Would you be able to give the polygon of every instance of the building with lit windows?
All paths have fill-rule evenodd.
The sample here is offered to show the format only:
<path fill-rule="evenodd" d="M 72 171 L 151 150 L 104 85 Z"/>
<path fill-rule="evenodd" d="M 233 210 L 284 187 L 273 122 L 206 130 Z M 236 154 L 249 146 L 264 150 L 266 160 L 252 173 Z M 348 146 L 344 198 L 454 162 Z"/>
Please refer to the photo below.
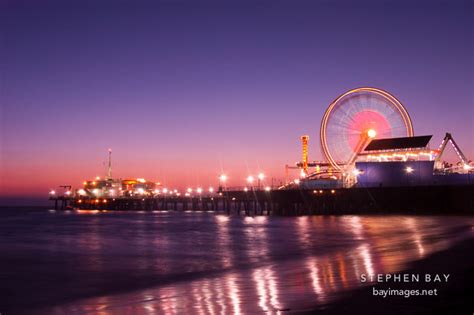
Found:
<path fill-rule="evenodd" d="M 473 174 L 465 166 L 460 168 L 460 172 L 453 172 L 447 176 L 438 172 L 435 168 L 436 159 L 443 153 L 429 148 L 429 142 L 432 136 L 428 135 L 424 136 L 407 137 L 384 139 L 374 139 L 367 146 L 358 156 L 355 165 L 354 173 L 358 187 L 380 187 L 413 186 L 470 184 L 474 182 Z"/>

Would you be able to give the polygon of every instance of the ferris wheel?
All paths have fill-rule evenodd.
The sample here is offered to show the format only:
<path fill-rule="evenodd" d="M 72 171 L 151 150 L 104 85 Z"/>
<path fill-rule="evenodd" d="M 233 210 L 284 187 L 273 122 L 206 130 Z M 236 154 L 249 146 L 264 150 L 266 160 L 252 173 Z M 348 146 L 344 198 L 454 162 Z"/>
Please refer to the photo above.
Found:
<path fill-rule="evenodd" d="M 362 151 L 372 138 L 389 138 L 413 136 L 413 128 L 409 114 L 400 101 L 387 92 L 376 88 L 364 87 L 348 91 L 336 98 L 330 105 L 326 111 L 321 122 L 320 139 L 323 152 L 328 162 L 337 170 L 342 171 L 347 166 L 353 163 L 358 153 Z"/>

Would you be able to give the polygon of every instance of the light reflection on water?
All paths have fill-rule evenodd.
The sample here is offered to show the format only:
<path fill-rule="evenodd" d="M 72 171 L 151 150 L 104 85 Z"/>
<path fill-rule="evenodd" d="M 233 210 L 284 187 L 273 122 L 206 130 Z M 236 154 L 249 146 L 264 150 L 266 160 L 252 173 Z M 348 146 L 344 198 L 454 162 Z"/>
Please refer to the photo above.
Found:
<path fill-rule="evenodd" d="M 411 262 L 448 247 L 463 238 L 472 237 L 473 218 L 398 216 L 311 216 L 286 218 L 276 217 L 233 217 L 203 213 L 184 213 L 162 212 L 143 215 L 108 212 L 85 217 L 81 212 L 81 221 L 73 221 L 80 216 L 69 215 L 64 230 L 56 230 L 54 234 L 38 233 L 39 245 L 20 244 L 25 251 L 31 246 L 37 246 L 54 253 L 79 255 L 75 261 L 77 268 L 92 278 L 79 280 L 74 285 L 85 292 L 111 270 L 116 277 L 130 278 L 131 288 L 122 288 L 122 293 L 110 293 L 106 290 L 96 297 L 77 300 L 46 309 L 49 314 L 79 314 L 91 312 L 99 314 L 219 314 L 276 313 L 280 310 L 304 310 L 333 301 L 343 291 L 360 287 L 360 274 L 392 273 L 404 269 Z M 144 277 L 152 281 L 142 288 L 134 286 Z M 48 213 L 49 216 L 62 217 L 57 213 Z M 113 279 L 105 279 L 113 285 Z"/>

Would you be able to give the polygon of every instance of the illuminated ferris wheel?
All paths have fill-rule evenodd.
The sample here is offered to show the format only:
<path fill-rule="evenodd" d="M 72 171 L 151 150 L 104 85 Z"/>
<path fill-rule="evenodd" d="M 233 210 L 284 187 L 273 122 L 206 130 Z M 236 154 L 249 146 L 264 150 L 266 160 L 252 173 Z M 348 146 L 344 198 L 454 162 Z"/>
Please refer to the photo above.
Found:
<path fill-rule="evenodd" d="M 352 164 L 357 156 L 373 138 L 389 138 L 413 136 L 413 128 L 409 114 L 400 101 L 386 91 L 374 88 L 365 87 L 350 90 L 336 98 L 330 105 L 326 111 L 321 122 L 320 139 L 323 152 L 328 162 L 337 170 L 341 171 L 348 165 Z"/>

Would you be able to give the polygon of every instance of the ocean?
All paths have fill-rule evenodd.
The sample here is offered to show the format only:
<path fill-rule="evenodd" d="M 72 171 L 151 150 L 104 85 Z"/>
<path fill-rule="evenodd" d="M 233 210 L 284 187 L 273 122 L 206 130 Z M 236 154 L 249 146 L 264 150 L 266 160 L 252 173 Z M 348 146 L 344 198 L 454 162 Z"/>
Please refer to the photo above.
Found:
<path fill-rule="evenodd" d="M 57 211 L 47 209 L 1 208 L 0 213 L 0 314 L 275 314 L 281 312 L 300 312 L 323 309 L 338 301 L 347 292 L 363 287 L 367 283 L 361 283 L 361 275 L 369 276 L 381 273 L 396 273 L 408 268 L 415 262 L 473 236 L 474 218 L 451 216 L 365 215 L 282 217 L 272 216 L 231 216 L 210 212 L 137 211 L 133 212 Z"/>

